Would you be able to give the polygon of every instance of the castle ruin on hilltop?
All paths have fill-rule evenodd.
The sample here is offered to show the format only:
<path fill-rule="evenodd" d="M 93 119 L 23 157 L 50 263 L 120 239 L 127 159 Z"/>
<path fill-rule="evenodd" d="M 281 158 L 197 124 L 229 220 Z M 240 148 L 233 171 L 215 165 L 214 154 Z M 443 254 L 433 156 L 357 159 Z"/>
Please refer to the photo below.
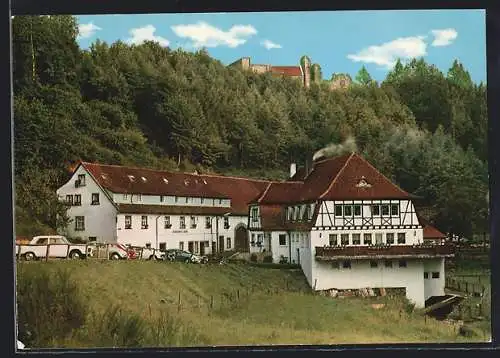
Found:
<path fill-rule="evenodd" d="M 228 65 L 228 67 L 241 68 L 239 69 L 252 71 L 259 74 L 268 73 L 278 77 L 286 77 L 298 80 L 308 89 L 312 83 L 324 83 L 328 84 L 331 90 L 344 89 L 348 88 L 351 85 L 352 81 L 351 77 L 347 74 L 333 74 L 330 80 L 322 80 L 322 73 L 320 65 L 316 63 L 312 64 L 311 59 L 307 56 L 302 56 L 299 62 L 300 66 L 276 66 L 268 64 L 252 64 L 250 57 L 243 57 Z"/>

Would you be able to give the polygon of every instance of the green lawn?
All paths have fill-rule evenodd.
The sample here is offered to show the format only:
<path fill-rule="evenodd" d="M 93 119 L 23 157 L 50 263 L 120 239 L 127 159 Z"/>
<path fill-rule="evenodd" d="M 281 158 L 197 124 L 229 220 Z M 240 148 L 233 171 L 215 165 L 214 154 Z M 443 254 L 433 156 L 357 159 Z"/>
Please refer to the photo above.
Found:
<path fill-rule="evenodd" d="M 32 274 L 46 272 L 51 277 L 61 269 L 71 272 L 71 281 L 77 283 L 79 297 L 89 306 L 88 321 L 65 340 L 53 340 L 48 346 L 88 347 L 105 345 L 104 341 L 88 332 L 110 331 L 103 327 L 102 319 L 114 315 L 110 310 L 110 304 L 115 304 L 120 310 L 146 322 L 150 339 L 137 344 L 142 346 L 150 344 L 159 346 L 182 345 L 332 344 L 423 342 L 476 342 L 489 340 L 490 333 L 478 330 L 476 336 L 465 338 L 458 335 L 458 327 L 422 316 L 420 310 L 410 311 L 405 301 L 386 298 L 372 298 L 334 299 L 312 294 L 300 270 L 286 270 L 270 269 L 241 264 L 215 265 L 191 265 L 179 263 L 149 262 L 65 261 L 18 263 L 18 281 L 27 280 Z M 175 326 L 178 333 L 175 339 L 168 339 L 150 328 L 154 326 L 163 329 L 165 325 Z M 133 336 L 133 324 L 129 322 L 120 334 Z M 383 303 L 384 307 L 377 309 L 373 307 L 373 303 Z"/>

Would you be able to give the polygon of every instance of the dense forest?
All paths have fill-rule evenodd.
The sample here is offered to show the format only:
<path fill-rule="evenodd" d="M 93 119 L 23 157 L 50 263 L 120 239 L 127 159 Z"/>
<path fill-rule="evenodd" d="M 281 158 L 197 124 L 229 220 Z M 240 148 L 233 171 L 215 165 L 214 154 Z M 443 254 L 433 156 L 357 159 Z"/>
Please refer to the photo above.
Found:
<path fill-rule="evenodd" d="M 68 165 L 80 159 L 111 164 L 134 165 L 185 171 L 193 169 L 275 179 L 286 179 L 290 162 L 303 163 L 307 157 L 321 149 L 328 155 L 335 155 L 347 150 L 355 150 L 363 155 L 386 175 L 406 190 L 425 198 L 421 205 L 430 206 L 431 219 L 441 231 L 466 236 L 487 231 L 488 197 L 486 85 L 474 83 L 465 68 L 455 60 L 446 74 L 421 59 L 404 64 L 399 61 L 381 84 L 373 81 L 364 67 L 348 90 L 330 91 L 325 83 L 313 84 L 306 90 L 296 80 L 249 73 L 226 67 L 203 50 L 192 52 L 168 49 L 150 41 L 138 46 L 117 42 L 110 44 L 97 41 L 87 50 L 80 49 L 76 40 L 78 29 L 76 18 L 69 16 L 16 16 L 13 20 L 14 118 L 15 138 L 16 228 L 18 235 L 32 235 L 38 230 L 64 224 L 64 206 L 56 200 L 55 189 L 68 179 Z"/>

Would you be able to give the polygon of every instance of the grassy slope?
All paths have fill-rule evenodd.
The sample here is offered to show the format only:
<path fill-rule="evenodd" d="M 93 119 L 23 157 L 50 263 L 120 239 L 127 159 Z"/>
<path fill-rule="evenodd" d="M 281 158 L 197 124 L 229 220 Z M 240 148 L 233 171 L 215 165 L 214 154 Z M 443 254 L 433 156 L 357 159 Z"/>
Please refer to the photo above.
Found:
<path fill-rule="evenodd" d="M 333 299 L 311 294 L 300 271 L 290 271 L 253 267 L 245 265 L 204 266 L 157 262 L 98 262 L 88 261 L 61 261 L 18 264 L 18 279 L 22 279 L 24 270 L 54 270 L 66 268 L 72 271 L 73 278 L 79 282 L 81 293 L 97 312 L 104 312 L 112 301 L 124 309 L 139 314 L 145 318 L 154 316 L 163 310 L 170 312 L 196 332 L 198 339 L 193 344 L 206 345 L 305 344 L 392 343 L 397 342 L 447 342 L 484 341 L 485 337 L 464 338 L 457 336 L 457 327 L 420 316 L 418 310 L 412 314 L 405 313 L 403 302 L 377 300 L 377 304 L 386 302 L 386 307 L 376 310 L 370 305 L 374 302 L 370 299 Z M 224 294 L 232 295 L 233 303 L 228 299 Z M 239 290 L 240 300 L 236 299 Z M 179 292 L 181 305 L 179 310 Z M 212 299 L 214 304 L 210 309 Z"/>

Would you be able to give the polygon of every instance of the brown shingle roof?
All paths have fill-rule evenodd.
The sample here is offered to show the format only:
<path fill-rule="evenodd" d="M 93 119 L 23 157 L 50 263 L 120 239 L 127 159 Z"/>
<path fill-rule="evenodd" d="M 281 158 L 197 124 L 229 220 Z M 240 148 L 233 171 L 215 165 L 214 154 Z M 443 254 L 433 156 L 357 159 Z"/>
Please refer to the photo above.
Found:
<path fill-rule="evenodd" d="M 298 66 L 272 66 L 271 69 L 271 73 L 277 75 L 291 76 L 293 77 L 302 76 L 302 72 L 300 67 Z"/>
<path fill-rule="evenodd" d="M 232 214 L 247 215 L 248 211 L 247 207 L 248 203 L 263 191 L 269 182 L 264 180 L 252 179 L 205 174 L 191 174 L 176 172 L 171 172 L 140 168 L 82 162 L 81 163 L 102 187 L 114 193 L 136 193 L 154 195 L 171 195 L 182 196 L 231 199 L 231 210 Z M 134 181 L 130 180 L 129 175 L 134 175 Z"/>
<path fill-rule="evenodd" d="M 260 208 L 261 225 L 261 229 L 265 231 L 280 230 L 284 230 L 283 210 L 281 205 L 261 205 Z"/>

